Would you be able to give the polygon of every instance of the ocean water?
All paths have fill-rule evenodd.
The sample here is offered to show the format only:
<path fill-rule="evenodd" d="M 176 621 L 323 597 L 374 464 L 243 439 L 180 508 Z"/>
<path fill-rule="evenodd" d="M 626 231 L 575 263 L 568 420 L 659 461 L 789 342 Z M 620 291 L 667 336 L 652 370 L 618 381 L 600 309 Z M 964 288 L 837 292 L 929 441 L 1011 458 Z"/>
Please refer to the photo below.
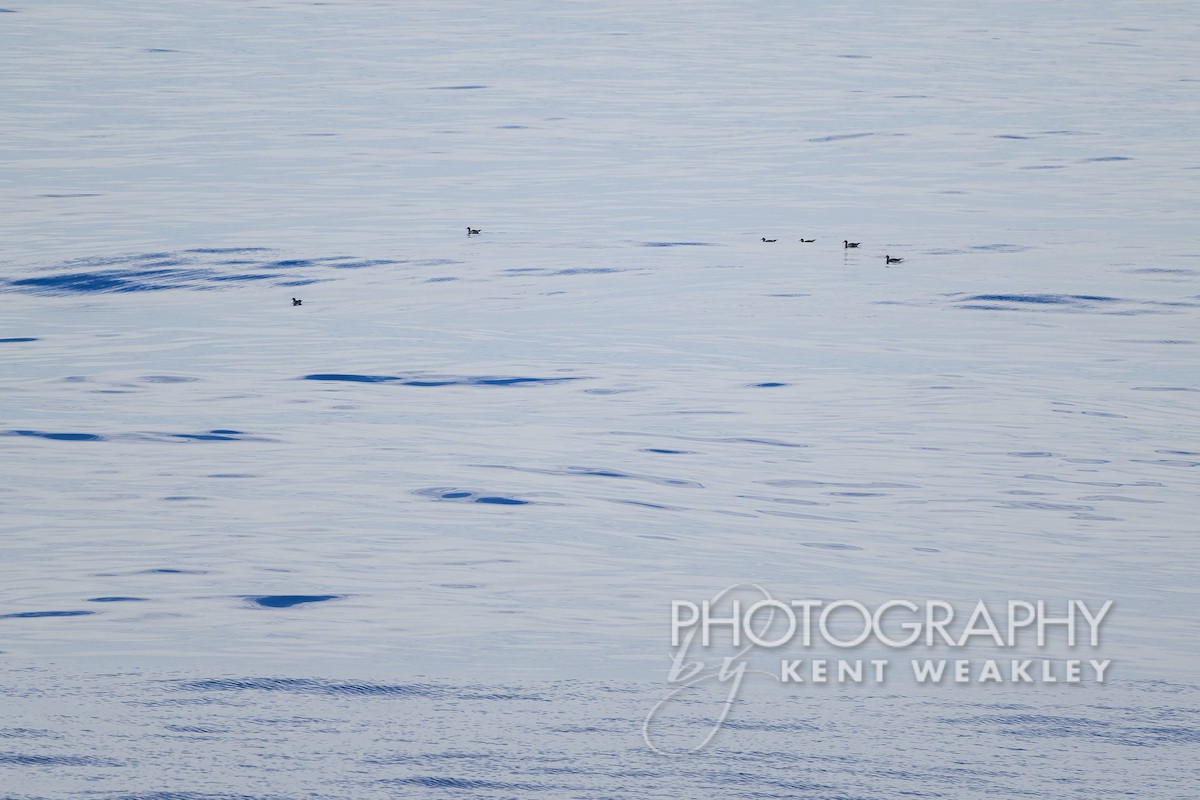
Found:
<path fill-rule="evenodd" d="M 1200 298 L 1197 159 L 1200 18 L 1191 3 L 727 3 L 192 2 L 35 1 L 0 10 L 0 641 L 0 796 L 6 798 L 853 798 L 1196 797 L 1200 711 L 1196 639 Z M 1030 686 L 786 685 L 749 679 L 709 746 L 691 753 L 721 713 L 724 689 L 703 686 L 651 712 L 671 690 L 670 603 L 711 598 L 733 584 L 756 584 L 783 598 L 977 601 L 1114 602 L 1099 653 L 1113 663 L 1105 683 Z M 1055 667 L 1083 652 L 1051 648 Z"/>

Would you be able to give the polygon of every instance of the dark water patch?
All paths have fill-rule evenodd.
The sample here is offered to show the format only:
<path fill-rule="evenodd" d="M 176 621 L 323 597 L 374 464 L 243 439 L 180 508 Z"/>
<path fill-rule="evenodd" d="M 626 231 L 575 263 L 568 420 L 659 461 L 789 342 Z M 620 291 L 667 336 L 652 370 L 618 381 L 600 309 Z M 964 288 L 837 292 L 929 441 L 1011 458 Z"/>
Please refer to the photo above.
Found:
<path fill-rule="evenodd" d="M 1134 391 L 1163 392 L 1200 392 L 1200 389 L 1193 387 L 1163 386 L 1138 386 L 1130 388 Z"/>
<path fill-rule="evenodd" d="M 1019 167 L 1023 170 L 1055 170 L 1064 169 L 1065 167 L 1061 165 L 1032 165 L 1028 166 Z"/>
<path fill-rule="evenodd" d="M 975 245 L 970 246 L 970 250 L 979 252 L 1000 253 L 1014 253 L 1023 252 L 1031 249 L 1030 247 L 1011 243 L 989 243 L 991 244 Z"/>
<path fill-rule="evenodd" d="M 171 253 L 153 253 L 73 259 L 45 269 L 49 274 L 0 281 L 0 290 L 47 295 L 64 295 L 94 293 L 123 293 L 177 289 L 204 290 L 257 281 L 268 281 L 280 286 L 303 285 L 311 279 L 300 281 L 295 272 L 320 267 L 339 269 L 360 269 L 407 262 L 385 259 L 363 259 L 345 255 L 308 258 L 222 258 L 226 256 L 271 252 L 268 248 L 249 247 L 245 248 L 193 248 Z"/>
<path fill-rule="evenodd" d="M 499 386 L 506 387 L 526 385 L 541 385 L 588 379 L 583 377 L 563 377 L 551 378 L 529 377 L 457 376 L 428 376 L 418 373 L 411 373 L 399 375 L 367 375 L 328 373 L 304 375 L 302 380 L 371 383 L 385 383 L 418 387 L 468 386 Z"/>
<path fill-rule="evenodd" d="M 450 777 L 444 776 L 418 776 L 416 777 L 381 779 L 379 783 L 384 785 L 403 786 L 418 786 L 433 789 L 474 790 L 488 790 L 512 792 L 516 791 L 521 792 L 542 791 L 556 787 L 547 786 Z"/>
<path fill-rule="evenodd" d="M 832 491 L 825 493 L 829 496 L 858 497 L 881 497 L 890 496 L 886 493 L 876 492 L 864 492 L 842 491 Z"/>
<path fill-rule="evenodd" d="M 661 454 L 691 454 L 696 451 L 688 451 L 657 448 L 646 448 L 639 451 L 642 452 Z"/>
<path fill-rule="evenodd" d="M 514 125 L 506 125 L 494 126 L 498 129 L 505 130 L 521 130 L 528 129 L 529 126 L 512 124 Z"/>
<path fill-rule="evenodd" d="M 1064 309 L 1089 309 L 1098 305 L 1129 302 L 1120 298 L 1091 295 L 1057 294 L 1009 294 L 983 294 L 964 296 L 949 295 L 958 298 L 954 301 L 960 304 L 959 308 L 982 307 L 994 310 L 1022 310 L 1034 307 L 1052 307 Z"/>
<path fill-rule="evenodd" d="M 72 199 L 103 196 L 101 193 L 47 193 L 38 195 L 38 197 L 50 199 Z"/>
<path fill-rule="evenodd" d="M 469 503 L 476 503 L 492 505 L 522 505 L 533 504 L 532 501 L 525 500 L 503 495 L 487 494 L 451 487 L 437 487 L 417 490 L 411 492 L 415 495 L 435 500 Z"/>
<path fill-rule="evenodd" d="M 452 282 L 460 280 L 460 277 L 448 276 L 441 276 L 439 277 L 430 278 L 425 281 L 428 283 L 435 283 Z"/>
<path fill-rule="evenodd" d="M 79 433 L 45 432 L 29 430 L 11 430 L 7 431 L 0 431 L 0 435 L 15 436 L 34 437 L 58 441 L 103 441 L 107 438 L 98 434 Z"/>
<path fill-rule="evenodd" d="M 107 596 L 103 597 L 96 597 L 87 599 L 88 602 L 106 603 L 119 602 L 142 602 L 147 600 L 148 598 L 120 596 Z"/>
<path fill-rule="evenodd" d="M 865 133 L 843 134 L 829 135 L 824 137 L 810 138 L 807 141 L 814 143 L 823 143 L 848 140 L 862 138 L 877 135 L 873 132 L 863 132 Z"/>
<path fill-rule="evenodd" d="M 980 717 L 961 721 L 996 726 L 999 733 L 1015 736 L 1023 740 L 1032 740 L 1042 738 L 1060 741 L 1073 737 L 1134 747 L 1148 747 L 1179 744 L 1191 745 L 1200 744 L 1200 729 L 1174 725 L 1135 725 L 1097 719 L 1029 713 L 1002 716 Z"/>
<path fill-rule="evenodd" d="M 435 760 L 453 760 L 457 761 L 470 760 L 486 760 L 494 757 L 488 753 L 440 752 L 435 754 L 419 753 L 392 753 L 385 756 L 369 757 L 363 759 L 364 763 L 380 765 L 395 764 L 407 764 L 417 762 L 423 762 Z"/>
<path fill-rule="evenodd" d="M 45 730 L 16 727 L 14 728 L 0 728 L 0 739 L 9 738 L 16 738 L 21 739 L 28 738 L 32 739 L 45 738 L 50 738 L 59 739 L 64 738 L 59 734 L 55 734 Z"/>
<path fill-rule="evenodd" d="M 164 729 L 172 732 L 179 733 L 214 734 L 218 734 L 227 733 L 229 729 L 197 725 L 184 725 L 170 724 L 164 726 Z"/>
<path fill-rule="evenodd" d="M 651 502 L 612 498 L 607 500 L 614 503 L 657 510 L 679 511 L 686 510 L 678 506 L 672 506 Z M 648 538 L 652 539 L 659 538 L 670 541 L 675 541 L 670 537 L 657 537 L 653 535 L 639 535 L 639 538 Z"/>
<path fill-rule="evenodd" d="M 334 600 L 344 599 L 345 595 L 262 595 L 258 596 L 241 596 L 251 604 L 266 608 L 289 608 L 305 604 L 324 602 Z"/>
<path fill-rule="evenodd" d="M 1200 303 L 1188 301 L 1147 301 L 1145 305 L 1158 306 L 1172 308 L 1193 308 L 1200 307 Z"/>
<path fill-rule="evenodd" d="M 623 272 L 628 270 L 600 267 L 602 268 L 569 268 L 547 273 L 550 276 L 565 276 L 595 274 L 607 274 Z"/>
<path fill-rule="evenodd" d="M 0 343 L 21 343 L 38 341 L 41 339 L 34 337 L 13 337 L 11 338 L 0 338 Z"/>
<path fill-rule="evenodd" d="M 1185 460 L 1179 459 L 1130 459 L 1134 463 L 1139 463 L 1159 466 L 1180 467 L 1191 468 L 1200 466 L 1200 461 Z"/>
<path fill-rule="evenodd" d="M 483 584 L 453 583 L 445 583 L 443 584 L 435 584 L 440 588 L 470 590 L 482 588 Z"/>
<path fill-rule="evenodd" d="M 1018 140 L 1027 140 L 1033 138 L 1029 136 L 1009 134 L 1002 134 L 993 136 L 993 138 L 1001 139 Z"/>
<path fill-rule="evenodd" d="M 806 448 L 810 447 L 809 445 L 765 438 L 735 437 L 727 437 L 704 440 L 700 441 L 710 441 L 718 443 L 731 443 L 761 445 L 789 448 Z"/>
<path fill-rule="evenodd" d="M 417 684 L 382 684 L 347 682 L 300 678 L 266 678 L 245 678 L 211 679 L 172 682 L 176 690 L 205 692 L 226 691 L 257 691 L 338 696 L 359 696 L 430 697 L 442 695 L 442 691 L 432 686 Z"/>
<path fill-rule="evenodd" d="M 221 429 L 217 429 L 204 433 L 174 433 L 165 435 L 169 439 L 189 441 L 245 441 L 268 442 L 276 440 L 263 437 L 258 437 L 245 434 L 238 431 Z"/>
<path fill-rule="evenodd" d="M 1040 458 L 1059 457 L 1061 454 L 1045 451 L 1015 451 L 1011 452 L 1008 452 L 1007 455 L 1027 458 Z"/>
<path fill-rule="evenodd" d="M 1162 504 L 1166 501 L 1129 497 L 1120 495 L 1101 494 L 1097 495 L 1080 496 L 1078 499 L 1086 502 L 1119 502 L 1141 504 Z"/>
<path fill-rule="evenodd" d="M 777 382 L 765 382 L 763 383 L 750 384 L 748 388 L 775 388 L 788 386 L 790 384 Z"/>
<path fill-rule="evenodd" d="M 1147 268 L 1142 268 L 1123 270 L 1127 274 L 1156 274 L 1179 275 L 1200 275 L 1200 271 L 1190 269 L 1164 268 L 1151 267 Z"/>
<path fill-rule="evenodd" d="M 702 484 L 688 480 L 641 474 L 628 473 L 612 469 L 569 466 L 563 469 L 557 469 L 522 467 L 511 465 L 479 465 L 486 467 L 545 475 L 598 477 L 642 481 L 667 486 L 694 488 L 704 488 Z"/>
<path fill-rule="evenodd" d="M 253 795 L 222 793 L 162 791 L 158 792 L 114 795 L 106 795 L 103 800 L 284 800 L 280 795 Z"/>
<path fill-rule="evenodd" d="M 1082 159 L 1080 163 L 1107 162 L 1117 162 L 1135 160 L 1129 157 L 1117 156 L 1106 156 L 1104 157 L 1097 157 Z"/>
<path fill-rule="evenodd" d="M 622 436 L 632 436 L 642 438 L 662 438 L 686 441 L 723 444 L 744 444 L 763 445 L 790 448 L 809 448 L 809 445 L 765 438 L 743 437 L 710 437 L 652 433 L 629 431 L 612 431 L 609 435 Z"/>
<path fill-rule="evenodd" d="M 452 86 L 444 86 L 428 87 L 432 90 L 474 90 L 488 88 L 487 85 L 454 85 Z"/>
<path fill-rule="evenodd" d="M 141 376 L 140 381 L 147 383 L 184 383 L 197 382 L 201 379 L 195 377 L 185 376 L 159 375 Z"/>
<path fill-rule="evenodd" d="M 249 435 L 236 431 L 218 429 L 212 431 L 200 433 L 134 433 L 111 435 L 103 435 L 87 433 L 65 433 L 24 430 L 0 431 L 0 435 L 33 437 L 59 441 L 135 441 L 164 442 L 237 441 L 271 442 L 276 440 Z M 96 393 L 124 394 L 128 392 L 112 390 L 101 390 Z"/>
<path fill-rule="evenodd" d="M 653 241 L 649 242 L 642 242 L 639 246 L 646 247 L 650 247 L 663 248 L 667 247 L 702 246 L 716 246 L 714 243 L 690 241 L 676 241 L 672 242 L 660 241 Z"/>
<path fill-rule="evenodd" d="M 210 498 L 199 496 L 164 496 L 159 499 L 163 501 L 198 501 L 207 500 Z"/>
<path fill-rule="evenodd" d="M 68 611 L 42 611 L 20 612 L 5 614 L 0 614 L 0 619 L 17 619 L 36 618 L 59 617 L 72 617 L 92 615 L 98 612 L 83 610 L 70 610 Z"/>
<path fill-rule="evenodd" d="M 159 48 L 144 48 L 142 52 L 151 53 L 176 53 L 181 52 L 173 49 Z"/>
<path fill-rule="evenodd" d="M 260 477 L 256 474 L 248 473 L 216 473 L 212 474 L 208 474 L 206 477 L 210 478 L 225 479 L 242 479 L 255 478 Z"/>
<path fill-rule="evenodd" d="M 762 296 L 781 298 L 799 298 L 812 296 L 810 294 L 804 293 L 780 293 L 776 294 L 767 294 Z"/>
<path fill-rule="evenodd" d="M 913 551 L 932 553 L 937 553 L 941 552 L 938 548 L 922 547 L 913 547 Z"/>
<path fill-rule="evenodd" d="M 257 252 L 267 252 L 271 248 L 259 247 L 228 247 L 224 248 L 193 248 L 185 250 L 182 252 L 200 254 L 231 254 Z"/>
<path fill-rule="evenodd" d="M 185 283 L 187 271 L 179 270 L 102 270 L 90 273 L 69 273 L 37 278 L 17 279 L 8 282 L 9 286 L 16 287 L 16 291 L 26 291 L 36 294 L 55 294 L 151 291 L 169 288 L 169 283 Z"/>
<path fill-rule="evenodd" d="M 0 765 L 35 766 L 96 766 L 111 767 L 120 766 L 120 763 L 109 759 L 104 759 L 87 756 L 66 756 L 7 753 L 0 752 Z"/>
<path fill-rule="evenodd" d="M 262 274 L 248 273 L 250 274 L 228 275 L 222 275 L 214 276 L 210 279 L 215 283 L 232 282 L 245 282 L 267 280 L 275 279 L 275 275 L 260 273 Z"/>
<path fill-rule="evenodd" d="M 360 269 L 402 263 L 395 260 L 385 259 L 357 260 L 351 259 L 343 260 L 339 260 L 330 261 L 330 266 L 339 269 Z"/>

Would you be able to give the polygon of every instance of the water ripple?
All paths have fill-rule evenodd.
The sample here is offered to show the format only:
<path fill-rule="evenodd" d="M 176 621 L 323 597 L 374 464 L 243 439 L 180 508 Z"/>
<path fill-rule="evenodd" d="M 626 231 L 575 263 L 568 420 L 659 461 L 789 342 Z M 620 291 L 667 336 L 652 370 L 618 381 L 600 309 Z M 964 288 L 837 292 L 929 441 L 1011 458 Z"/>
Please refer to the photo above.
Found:
<path fill-rule="evenodd" d="M 39 270 L 50 274 L 0 280 L 0 290 L 50 296 L 101 293 L 129 293 L 177 289 L 210 290 L 230 285 L 251 282 L 270 282 L 277 286 L 305 285 L 321 279 L 301 276 L 297 272 L 314 268 L 345 270 L 404 264 L 422 266 L 457 262 L 443 260 L 364 259 L 351 256 L 336 256 L 305 258 L 223 258 L 230 254 L 270 253 L 269 248 L 192 248 L 179 251 L 74 259 Z"/>
<path fill-rule="evenodd" d="M 448 501 L 464 503 L 477 503 L 491 505 L 525 505 L 532 504 L 532 501 L 519 499 L 514 497 L 473 491 L 452 487 L 435 487 L 416 490 L 411 493 L 415 495 L 441 501 Z"/>
<path fill-rule="evenodd" d="M 299 605 L 343 599 L 345 595 L 260 595 L 258 596 L 243 596 L 243 599 L 254 605 L 266 608 L 291 608 Z"/>
<path fill-rule="evenodd" d="M 304 375 L 302 380 L 344 382 L 373 383 L 386 383 L 418 387 L 466 386 L 514 386 L 534 384 L 549 384 L 590 379 L 585 377 L 558 377 L 552 378 L 530 377 L 456 376 L 436 376 L 419 373 L 411 373 L 399 375 L 371 375 L 328 373 Z"/>

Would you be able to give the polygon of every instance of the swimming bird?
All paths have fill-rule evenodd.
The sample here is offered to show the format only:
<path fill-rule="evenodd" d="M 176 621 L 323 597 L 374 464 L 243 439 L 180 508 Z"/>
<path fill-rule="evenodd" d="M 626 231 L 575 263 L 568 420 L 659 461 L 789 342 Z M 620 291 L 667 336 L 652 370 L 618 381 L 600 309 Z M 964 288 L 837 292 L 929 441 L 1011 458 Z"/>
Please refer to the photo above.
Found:
<path fill-rule="evenodd" d="M 467 229 L 467 234 L 470 235 L 482 233 L 480 229 L 474 229 L 468 226 Z"/>
<path fill-rule="evenodd" d="M 895 264 L 902 263 L 904 259 L 899 257 L 892 257 L 889 255 L 885 255 L 885 264 Z"/>
<path fill-rule="evenodd" d="M 302 300 L 301 300 L 294 297 L 292 299 L 292 305 L 294 306 L 298 306 L 302 305 Z"/>
<path fill-rule="evenodd" d="M 847 240 L 844 240 L 844 248 L 848 249 L 851 248 L 858 248 L 861 243 L 859 242 L 854 242 L 852 243 Z"/>
<path fill-rule="evenodd" d="M 803 243 L 811 243 L 815 242 L 815 239 L 802 239 L 798 240 Z"/>
<path fill-rule="evenodd" d="M 779 241 L 776 239 L 768 239 L 762 236 L 761 241 L 765 243 L 771 243 Z"/>

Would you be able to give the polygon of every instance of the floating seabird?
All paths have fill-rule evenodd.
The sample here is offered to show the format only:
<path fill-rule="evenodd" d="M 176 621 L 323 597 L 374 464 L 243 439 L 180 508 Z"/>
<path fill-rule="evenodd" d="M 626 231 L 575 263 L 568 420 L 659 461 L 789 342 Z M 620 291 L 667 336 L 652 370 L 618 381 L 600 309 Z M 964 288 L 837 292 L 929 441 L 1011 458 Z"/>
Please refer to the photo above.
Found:
<path fill-rule="evenodd" d="M 848 249 L 851 248 L 858 248 L 861 243 L 859 242 L 849 242 L 848 240 L 844 240 L 844 248 Z"/>
<path fill-rule="evenodd" d="M 467 234 L 470 235 L 477 234 L 481 233 L 481 229 L 474 229 L 468 226 L 467 229 Z"/>
<path fill-rule="evenodd" d="M 292 305 L 295 306 L 301 306 L 303 301 L 294 297 L 292 299 Z"/>
<path fill-rule="evenodd" d="M 885 255 L 885 264 L 895 264 L 902 263 L 904 259 L 899 257 L 892 257 L 889 255 Z"/>
<path fill-rule="evenodd" d="M 765 243 L 773 243 L 779 241 L 776 239 L 768 239 L 762 236 L 761 241 Z"/>

